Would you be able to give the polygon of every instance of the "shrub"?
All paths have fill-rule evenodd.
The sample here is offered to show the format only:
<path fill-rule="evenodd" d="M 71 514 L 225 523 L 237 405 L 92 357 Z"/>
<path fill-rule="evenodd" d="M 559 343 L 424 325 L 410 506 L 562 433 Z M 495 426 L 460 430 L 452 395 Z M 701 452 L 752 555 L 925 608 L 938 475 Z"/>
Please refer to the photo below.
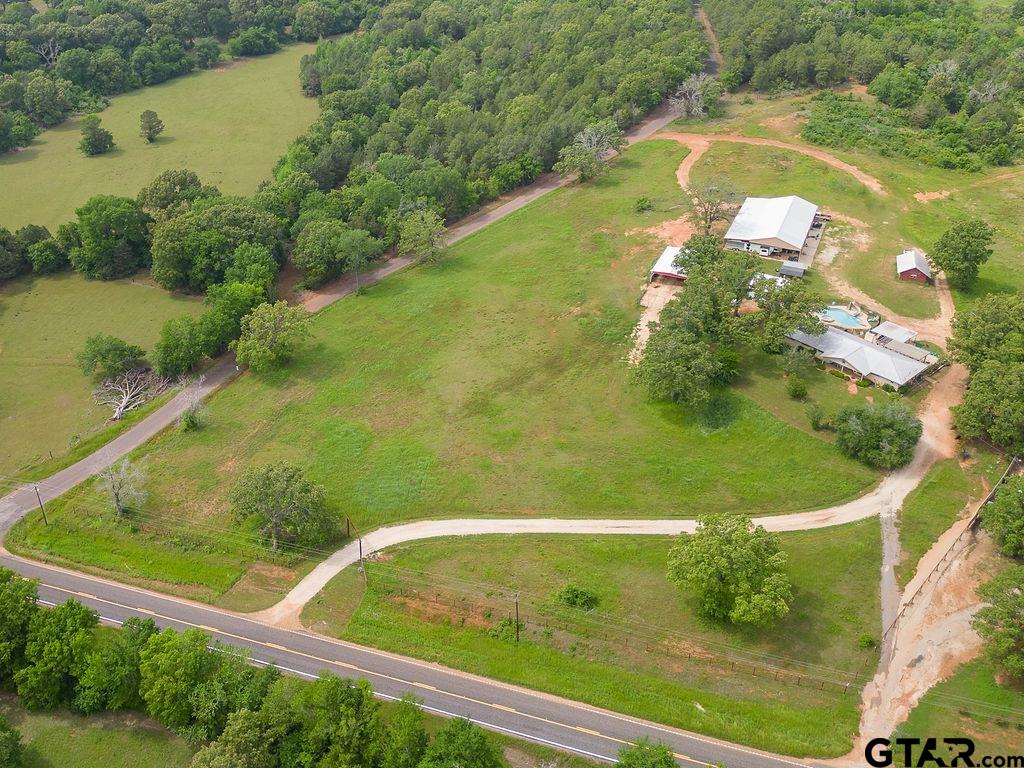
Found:
<path fill-rule="evenodd" d="M 70 266 L 67 253 L 62 249 L 57 241 L 51 238 L 28 246 L 28 258 L 32 265 L 33 272 L 37 274 L 48 274 L 60 271 Z"/>
<path fill-rule="evenodd" d="M 882 385 L 881 389 L 888 393 L 895 393 L 899 390 L 893 385 L 887 383 Z"/>
<path fill-rule="evenodd" d="M 868 388 L 873 386 L 873 382 L 867 379 L 858 379 L 855 383 L 858 388 Z"/>
<path fill-rule="evenodd" d="M 786 386 L 786 392 L 791 399 L 801 400 L 805 399 L 808 393 L 807 385 L 801 380 L 791 376 L 787 381 Z"/>
<path fill-rule="evenodd" d="M 844 381 L 848 381 L 848 376 L 844 373 L 836 369 L 829 369 L 829 374 Z"/>
<path fill-rule="evenodd" d="M 913 450 L 922 433 L 921 421 L 905 407 L 895 404 L 879 405 L 865 404 L 843 408 L 833 420 L 833 427 L 837 434 L 837 443 L 840 449 L 849 456 L 879 468 L 892 469 L 909 463 L 913 455 Z"/>
<path fill-rule="evenodd" d="M 860 634 L 858 641 L 858 647 L 862 649 L 869 649 L 877 647 L 877 640 L 871 635 L 867 633 Z"/>
<path fill-rule="evenodd" d="M 809 403 L 807 407 L 807 412 L 811 428 L 817 431 L 828 429 L 831 425 L 822 407 L 816 403 Z"/>
<path fill-rule="evenodd" d="M 556 595 L 556 600 L 561 603 L 568 606 L 586 611 L 590 611 L 596 608 L 599 603 L 599 597 L 595 592 L 589 589 L 570 583 L 562 587 Z"/>
<path fill-rule="evenodd" d="M 634 201 L 633 208 L 634 212 L 641 213 L 653 210 L 654 204 L 652 200 L 647 196 L 640 196 Z"/>

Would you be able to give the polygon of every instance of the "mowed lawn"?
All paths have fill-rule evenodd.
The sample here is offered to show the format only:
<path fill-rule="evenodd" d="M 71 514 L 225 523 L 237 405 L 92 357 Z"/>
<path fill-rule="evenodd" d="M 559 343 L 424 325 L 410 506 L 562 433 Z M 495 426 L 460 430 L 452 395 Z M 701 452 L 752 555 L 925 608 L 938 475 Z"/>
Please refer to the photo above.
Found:
<path fill-rule="evenodd" d="M 626 357 L 644 276 L 662 246 L 641 233 L 625 235 L 671 216 L 679 195 L 673 172 L 685 151 L 672 142 L 647 142 L 630 149 L 600 182 L 560 190 L 458 244 L 441 264 L 410 269 L 323 311 L 311 324 L 312 338 L 290 366 L 269 375 L 246 374 L 209 400 L 208 426 L 193 433 L 167 432 L 142 451 L 149 469 L 149 499 L 136 532 L 112 524 L 107 510 L 82 494 L 70 494 L 45 530 L 34 520 L 19 529 L 12 541 L 47 556 L 89 563 L 215 600 L 240 577 L 250 553 L 237 547 L 227 498 L 242 469 L 281 459 L 298 462 L 326 487 L 330 505 L 362 530 L 413 518 L 453 516 L 692 516 L 699 513 L 741 511 L 753 515 L 818 508 L 856 497 L 876 482 L 879 474 L 843 457 L 831 444 L 781 421 L 746 397 L 734 393 L 712 421 L 672 403 L 653 402 L 631 380 Z M 661 214 L 636 215 L 632 203 L 642 193 L 653 197 Z"/>
<path fill-rule="evenodd" d="M 558 694 L 660 722 L 775 751 L 804 756 L 836 756 L 847 752 L 858 721 L 859 688 L 878 660 L 875 650 L 860 647 L 860 637 L 878 637 L 879 525 L 875 519 L 826 530 L 782 535 L 795 597 L 791 613 L 772 630 L 735 629 L 699 620 L 694 596 L 672 585 L 665 576 L 670 537 L 492 536 L 425 541 L 396 547 L 368 566 L 366 587 L 354 566 L 339 575 L 304 609 L 303 623 L 320 632 Z M 555 594 L 568 583 L 583 587 L 600 596 L 597 608 L 589 613 L 559 606 Z M 500 622 L 511 614 L 518 591 L 521 617 L 528 617 L 518 645 Z M 769 667 L 786 669 L 803 679 L 777 680 Z M 852 682 L 845 695 L 833 684 Z M 752 676 L 749 661 L 759 668 Z"/>
<path fill-rule="evenodd" d="M 134 768 L 140 766 L 152 766 L 162 768 L 184 768 L 190 764 L 195 750 L 156 722 L 134 713 L 112 713 L 83 717 L 66 712 L 48 713 L 31 713 L 24 710 L 13 696 L 0 697 L 0 713 L 20 731 L 25 749 L 24 768 Z"/>
<path fill-rule="evenodd" d="M 196 299 L 172 295 L 148 281 L 141 273 L 136 279 L 107 282 L 87 280 L 72 272 L 54 276 L 22 278 L 0 287 L 0 435 L 0 476 L 17 475 L 29 465 L 63 455 L 75 443 L 98 430 L 109 416 L 109 410 L 95 405 L 91 396 L 94 383 L 79 370 L 75 358 L 89 336 L 103 331 L 150 350 L 165 319 L 188 313 L 198 313 L 203 305 Z"/>
<path fill-rule="evenodd" d="M 103 126 L 113 134 L 117 147 L 108 154 L 89 158 L 79 152 L 80 124 L 76 118 L 44 132 L 24 151 L 0 155 L 0 225 L 13 230 L 30 222 L 52 228 L 74 217 L 74 210 L 95 194 L 134 195 L 160 172 L 174 168 L 192 168 L 207 183 L 216 184 L 225 194 L 251 194 L 262 180 L 269 178 L 273 165 L 294 138 L 312 123 L 318 113 L 317 100 L 302 95 L 298 80 L 300 58 L 316 49 L 314 44 L 294 44 L 272 55 L 224 64 L 224 69 L 200 72 L 114 97 L 110 106 L 99 115 Z M 156 111 L 167 128 L 154 144 L 146 144 L 139 134 L 139 115 L 148 108 Z"/>

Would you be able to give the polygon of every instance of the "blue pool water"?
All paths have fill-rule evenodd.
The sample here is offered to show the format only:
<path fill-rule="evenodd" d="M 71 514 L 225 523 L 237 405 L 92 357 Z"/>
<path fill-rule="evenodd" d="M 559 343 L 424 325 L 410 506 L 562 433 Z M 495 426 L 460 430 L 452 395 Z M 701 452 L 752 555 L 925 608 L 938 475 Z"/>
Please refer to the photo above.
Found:
<path fill-rule="evenodd" d="M 838 324 L 850 328 L 857 328 L 861 326 L 861 321 L 846 310 L 839 307 L 828 307 L 823 311 Z"/>

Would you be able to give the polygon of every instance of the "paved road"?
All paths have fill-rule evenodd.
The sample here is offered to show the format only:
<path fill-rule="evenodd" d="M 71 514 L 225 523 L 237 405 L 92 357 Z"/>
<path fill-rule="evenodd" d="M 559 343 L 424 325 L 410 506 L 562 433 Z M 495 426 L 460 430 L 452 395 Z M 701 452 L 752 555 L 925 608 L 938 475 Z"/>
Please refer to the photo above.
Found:
<path fill-rule="evenodd" d="M 324 669 L 345 677 L 365 677 L 381 697 L 394 698 L 411 691 L 429 710 L 445 716 L 464 716 L 490 729 L 602 760 L 613 760 L 621 747 L 643 736 L 670 746 L 683 766 L 708 766 L 721 763 L 731 768 L 803 768 L 811 763 L 775 756 L 598 709 L 578 703 L 399 656 L 333 640 L 313 634 L 268 626 L 253 619 L 194 603 L 36 563 L 6 554 L 0 556 L 0 564 L 40 581 L 40 598 L 54 605 L 72 597 L 97 610 L 103 619 L 117 623 L 137 614 L 152 618 L 160 625 L 182 630 L 194 626 L 212 635 L 214 639 L 249 649 L 256 662 L 271 663 L 292 674 L 314 679 Z M 680 701 L 679 707 L 693 706 L 688 702 Z"/>

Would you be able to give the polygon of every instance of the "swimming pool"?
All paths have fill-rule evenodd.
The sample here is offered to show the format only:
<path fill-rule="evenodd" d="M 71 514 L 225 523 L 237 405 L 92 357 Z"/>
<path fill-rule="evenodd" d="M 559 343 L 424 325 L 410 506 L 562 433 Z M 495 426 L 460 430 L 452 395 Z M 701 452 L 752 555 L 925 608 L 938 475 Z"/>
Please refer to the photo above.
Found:
<path fill-rule="evenodd" d="M 828 315 L 836 324 L 849 328 L 859 328 L 863 325 L 861 320 L 843 308 L 831 306 L 824 310 L 824 314 Z"/>

